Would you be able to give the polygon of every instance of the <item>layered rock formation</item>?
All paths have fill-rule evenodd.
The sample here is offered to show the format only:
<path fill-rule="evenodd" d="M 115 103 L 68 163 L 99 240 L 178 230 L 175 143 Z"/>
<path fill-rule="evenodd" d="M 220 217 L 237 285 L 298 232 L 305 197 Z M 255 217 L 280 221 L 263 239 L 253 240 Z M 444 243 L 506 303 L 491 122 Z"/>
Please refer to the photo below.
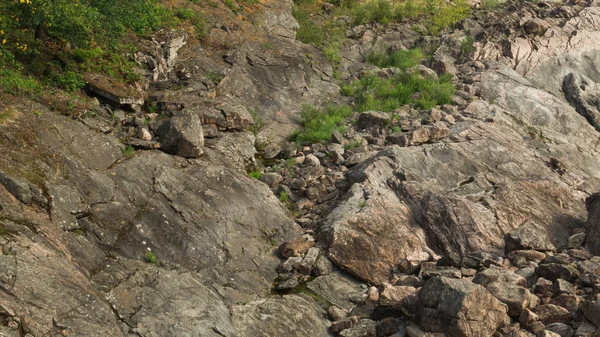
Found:
<path fill-rule="evenodd" d="M 503 9 L 497 17 L 478 13 L 463 23 L 462 30 L 428 40 L 404 25 L 366 25 L 353 28 L 338 69 L 341 79 L 350 79 L 375 66 L 365 65 L 363 54 L 383 46 L 410 47 L 420 44 L 432 49 L 433 59 L 414 70 L 421 73 L 450 72 L 460 89 L 452 104 L 421 112 L 408 107 L 395 112 L 397 119 L 376 111 L 355 116 L 356 123 L 344 134 L 334 133 L 331 143 L 297 147 L 281 140 L 297 127 L 297 112 L 303 103 L 341 100 L 332 67 L 317 49 L 294 40 L 297 24 L 291 14 L 291 1 L 264 2 L 255 24 L 215 22 L 203 44 L 191 44 L 182 32 L 162 32 L 143 42 L 135 59 L 146 69 L 145 102 L 136 89 L 117 90 L 90 74 L 90 90 L 112 104 L 94 106 L 95 115 L 68 120 L 29 100 L 6 108 L 11 117 L 1 120 L 0 195 L 0 335 L 15 336 L 430 336 L 594 336 L 600 325 L 598 297 L 600 280 L 598 201 L 600 163 L 597 159 L 598 130 L 598 8 L 584 4 L 515 4 Z M 467 29 L 474 37 L 476 50 L 470 59 L 457 54 Z M 260 118 L 269 122 L 256 136 L 246 129 Z M 260 182 L 249 177 L 246 171 L 267 165 Z M 489 36 L 498 31 L 507 32 L 499 41 Z M 403 132 L 391 131 L 392 123 Z"/>

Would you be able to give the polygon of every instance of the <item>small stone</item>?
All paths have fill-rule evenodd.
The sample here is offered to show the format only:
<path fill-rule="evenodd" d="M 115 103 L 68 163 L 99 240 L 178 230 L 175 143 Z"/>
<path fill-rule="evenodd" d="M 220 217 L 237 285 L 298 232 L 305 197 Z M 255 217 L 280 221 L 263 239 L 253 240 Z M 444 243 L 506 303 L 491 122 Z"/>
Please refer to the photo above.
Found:
<path fill-rule="evenodd" d="M 558 279 L 554 282 L 553 287 L 553 291 L 555 296 L 557 296 L 564 293 L 569 294 L 575 294 L 575 287 L 570 283 L 569 282 L 562 279 Z"/>
<path fill-rule="evenodd" d="M 546 263 L 538 266 L 535 270 L 537 274 L 545 278 L 553 281 L 559 279 L 563 279 L 569 281 L 574 280 L 579 277 L 579 272 L 575 268 L 570 265 L 554 263 Z"/>
<path fill-rule="evenodd" d="M 328 309 L 328 315 L 332 321 L 338 321 L 344 319 L 348 314 L 348 310 L 341 308 L 338 307 L 334 305 L 331 305 Z"/>
<path fill-rule="evenodd" d="M 465 268 L 461 268 L 461 273 L 463 277 L 472 277 L 476 275 L 477 271 L 476 269 Z"/>
<path fill-rule="evenodd" d="M 300 264 L 298 264 L 297 269 L 299 272 L 305 275 L 311 275 L 312 270 L 318 258 L 320 251 L 320 249 L 316 247 L 313 247 L 309 248 L 304 258 Z"/>
<path fill-rule="evenodd" d="M 562 323 L 552 323 L 547 325 L 546 326 L 546 330 L 554 333 L 560 336 L 561 337 L 571 337 L 574 335 L 574 331 L 569 325 Z"/>
<path fill-rule="evenodd" d="M 536 281 L 535 288 L 535 292 L 538 293 L 542 294 L 551 293 L 553 289 L 553 282 L 542 277 L 541 277 Z"/>
<path fill-rule="evenodd" d="M 289 290 L 295 288 L 299 284 L 297 279 L 295 275 L 290 273 L 291 274 L 286 274 L 280 275 L 279 279 L 276 283 L 275 289 L 278 290 L 282 291 Z"/>
<path fill-rule="evenodd" d="M 318 189 L 314 187 L 308 187 L 310 188 L 306 189 L 305 194 L 306 197 L 311 200 L 316 200 L 319 198 L 320 194 L 319 189 Z"/>
<path fill-rule="evenodd" d="M 139 138 L 145 141 L 149 141 L 152 140 L 152 136 L 147 128 L 143 127 L 139 127 L 138 130 L 138 138 Z"/>
<path fill-rule="evenodd" d="M 586 234 L 582 232 L 583 233 L 579 233 L 575 234 L 568 238 L 567 245 L 568 248 L 577 248 L 582 247 L 584 242 L 585 242 Z"/>
<path fill-rule="evenodd" d="M 529 221 L 518 228 L 505 235 L 504 239 L 506 252 L 510 252 L 516 250 L 527 250 L 550 251 L 554 251 L 555 248 L 550 239 L 545 228 L 533 222 Z"/>
<path fill-rule="evenodd" d="M 333 264 L 325 255 L 321 254 L 317 260 L 317 261 L 313 269 L 313 275 L 317 277 L 331 274 L 334 270 L 334 266 Z"/>
<path fill-rule="evenodd" d="M 566 309 L 570 312 L 575 312 L 579 307 L 580 301 L 581 303 L 581 299 L 579 296 L 572 294 L 562 294 L 550 300 L 549 304 L 552 304 L 557 305 Z"/>
<path fill-rule="evenodd" d="M 367 300 L 375 302 L 379 301 L 379 292 L 377 288 L 373 286 L 370 286 L 367 293 Z"/>
<path fill-rule="evenodd" d="M 418 288 L 422 286 L 423 284 L 423 280 L 416 276 L 412 275 L 401 275 L 394 281 L 394 285 L 399 286 L 408 286 Z"/>
<path fill-rule="evenodd" d="M 292 256 L 300 256 L 306 252 L 309 248 L 313 247 L 315 243 L 311 240 L 307 240 L 302 237 L 283 243 L 280 247 L 280 255 L 284 258 L 288 258 Z"/>
<path fill-rule="evenodd" d="M 377 324 L 375 321 L 368 319 L 361 319 L 358 323 L 351 327 L 347 329 L 340 332 L 339 335 L 341 337 L 376 337 L 376 331 Z"/>
<path fill-rule="evenodd" d="M 271 173 L 266 173 L 261 176 L 260 180 L 266 184 L 271 188 L 275 188 L 277 185 L 283 181 L 283 177 L 279 174 L 278 173 L 270 172 Z"/>
<path fill-rule="evenodd" d="M 520 324 L 524 327 L 528 327 L 532 325 L 532 323 L 537 321 L 539 320 L 539 316 L 530 310 L 526 309 L 521 312 L 519 316 L 519 320 Z"/>
<path fill-rule="evenodd" d="M 586 318 L 590 321 L 597 326 L 600 326 L 600 300 L 594 301 L 596 302 L 586 301 L 581 303 L 580 308 Z"/>
<path fill-rule="evenodd" d="M 303 164 L 309 166 L 320 166 L 320 160 L 316 156 L 312 154 L 311 154 L 306 155 L 306 156 Z"/>
<path fill-rule="evenodd" d="M 280 144 L 270 143 L 264 149 L 264 158 L 269 159 L 273 159 L 277 157 L 278 157 L 282 150 Z"/>
<path fill-rule="evenodd" d="M 539 320 L 546 325 L 551 323 L 555 323 L 557 322 L 561 323 L 568 322 L 571 317 L 570 313 L 564 308 L 551 304 L 547 304 L 545 305 L 541 305 L 534 308 L 531 310 L 539 316 Z"/>
<path fill-rule="evenodd" d="M 285 261 L 278 267 L 278 272 L 281 273 L 288 273 L 292 272 L 297 265 L 302 262 L 303 258 L 298 256 L 297 257 L 291 256 L 293 257 L 290 257 Z"/>
<path fill-rule="evenodd" d="M 335 335 L 339 334 L 340 332 L 348 329 L 352 327 L 353 323 L 352 319 L 347 318 L 346 319 L 338 320 L 339 321 L 334 321 L 329 328 L 329 331 Z"/>

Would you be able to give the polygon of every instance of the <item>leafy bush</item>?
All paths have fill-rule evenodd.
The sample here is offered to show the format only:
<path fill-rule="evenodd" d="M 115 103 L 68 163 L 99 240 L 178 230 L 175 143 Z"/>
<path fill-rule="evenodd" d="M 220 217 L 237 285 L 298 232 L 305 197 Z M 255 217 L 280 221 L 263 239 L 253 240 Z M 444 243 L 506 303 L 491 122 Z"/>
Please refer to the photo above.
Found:
<path fill-rule="evenodd" d="M 344 124 L 344 120 L 352 115 L 352 110 L 349 106 L 345 105 L 338 106 L 330 105 L 323 110 L 321 110 L 309 105 L 304 105 L 301 110 L 301 117 L 303 128 L 302 130 L 297 130 L 292 137 L 293 140 L 299 143 L 313 143 L 328 140 L 331 138 L 333 131 L 342 131 L 345 129 Z"/>
<path fill-rule="evenodd" d="M 38 82 L 34 79 L 28 76 L 24 76 L 21 72 L 17 70 L 7 69 L 0 69 L 0 90 L 4 91 L 4 92 L 16 95 L 19 94 L 31 96 L 34 96 L 40 93 L 41 87 Z"/>
<path fill-rule="evenodd" d="M 71 71 L 66 71 L 61 73 L 53 73 L 50 77 L 50 83 L 57 87 L 65 90 L 68 92 L 73 92 L 79 90 L 85 86 L 85 81 L 83 80 L 83 76 L 79 73 Z"/>

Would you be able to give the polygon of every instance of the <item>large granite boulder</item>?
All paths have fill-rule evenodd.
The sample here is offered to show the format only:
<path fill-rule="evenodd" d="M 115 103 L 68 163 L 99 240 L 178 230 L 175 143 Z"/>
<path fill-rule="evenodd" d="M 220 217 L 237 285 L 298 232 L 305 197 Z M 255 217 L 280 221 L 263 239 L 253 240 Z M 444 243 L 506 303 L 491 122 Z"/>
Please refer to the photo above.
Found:
<path fill-rule="evenodd" d="M 467 280 L 435 277 L 428 280 L 419 292 L 419 298 L 424 308 L 429 309 L 428 315 L 422 317 L 422 324 L 433 332 L 445 332 L 454 337 L 459 337 L 491 336 L 496 330 L 509 322 L 506 306 L 495 298 L 484 288 Z M 432 325 L 428 318 L 437 315 L 438 326 Z"/>

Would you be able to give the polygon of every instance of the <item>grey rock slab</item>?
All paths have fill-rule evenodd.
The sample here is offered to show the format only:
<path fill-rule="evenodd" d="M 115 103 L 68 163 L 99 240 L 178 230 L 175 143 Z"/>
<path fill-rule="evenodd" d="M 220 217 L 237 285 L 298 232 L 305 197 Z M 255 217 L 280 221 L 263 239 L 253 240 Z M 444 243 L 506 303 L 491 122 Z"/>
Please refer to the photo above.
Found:
<path fill-rule="evenodd" d="M 325 312 L 315 303 L 309 298 L 296 295 L 287 295 L 282 297 L 270 297 L 231 307 L 231 320 L 237 336 L 242 337 L 266 337 L 279 336 L 302 337 L 308 336 L 325 337 L 329 336 L 327 329 L 329 324 L 325 317 Z"/>
<path fill-rule="evenodd" d="M 361 294 L 366 291 L 360 287 L 360 283 L 351 278 L 340 273 L 335 273 L 335 272 L 328 275 L 316 277 L 316 278 L 307 284 L 308 288 L 331 303 L 341 308 L 349 310 L 356 306 L 351 300 L 353 296 L 359 293 Z"/>
<path fill-rule="evenodd" d="M 193 273 L 161 270 L 152 266 L 147 265 L 142 267 L 130 277 L 109 292 L 108 297 L 117 313 L 136 333 L 148 336 L 182 335 L 197 336 L 222 336 L 219 334 L 232 335 L 234 331 L 230 320 L 228 308 L 222 298 L 213 290 L 202 284 L 201 279 Z"/>

